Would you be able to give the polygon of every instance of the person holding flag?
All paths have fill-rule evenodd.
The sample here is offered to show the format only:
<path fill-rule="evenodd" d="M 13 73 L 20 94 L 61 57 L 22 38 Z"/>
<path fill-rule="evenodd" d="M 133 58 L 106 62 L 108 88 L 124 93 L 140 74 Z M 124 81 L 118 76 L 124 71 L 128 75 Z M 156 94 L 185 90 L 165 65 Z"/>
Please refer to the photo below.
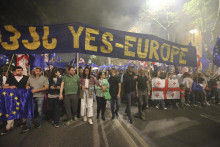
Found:
<path fill-rule="evenodd" d="M 33 76 L 30 76 L 27 82 L 26 89 L 30 89 L 31 87 L 31 91 L 33 94 L 34 102 L 34 106 L 37 107 L 38 111 L 38 115 L 36 123 L 34 124 L 35 126 L 35 128 L 40 128 L 41 126 L 42 117 L 43 113 L 44 95 L 44 93 L 49 87 L 49 82 L 47 78 L 42 75 L 42 71 L 43 71 L 41 67 L 37 67 L 34 69 L 34 73 Z M 27 121 L 25 126 L 23 127 L 22 132 L 26 132 L 30 130 L 31 128 L 32 123 L 32 119 L 31 118 L 27 118 Z"/>
<path fill-rule="evenodd" d="M 7 83 L 3 85 L 3 88 L 7 89 L 5 88 L 16 89 L 25 88 L 26 84 L 28 80 L 28 77 L 24 75 L 23 74 L 23 68 L 19 66 L 15 66 L 17 67 L 14 67 L 13 72 L 13 76 L 9 76 L 6 82 Z M 14 120 L 7 120 L 7 124 L 5 129 L 0 134 L 1 135 L 3 135 L 8 134 L 11 129 L 14 125 Z"/>

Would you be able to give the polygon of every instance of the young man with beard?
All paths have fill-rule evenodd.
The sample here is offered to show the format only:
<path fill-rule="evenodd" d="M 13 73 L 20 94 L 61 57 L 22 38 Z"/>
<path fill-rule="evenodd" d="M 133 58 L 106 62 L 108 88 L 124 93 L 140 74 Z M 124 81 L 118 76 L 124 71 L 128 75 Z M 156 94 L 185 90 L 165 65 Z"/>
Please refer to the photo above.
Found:
<path fill-rule="evenodd" d="M 24 75 L 23 74 L 23 68 L 19 66 L 15 67 L 14 67 L 13 71 L 13 75 L 8 77 L 7 82 L 6 80 L 6 84 L 3 85 L 3 88 L 7 88 L 16 89 L 25 88 L 26 84 L 28 80 L 28 77 Z M 5 129 L 1 133 L 1 135 L 5 135 L 5 134 L 9 133 L 9 132 L 14 125 L 14 120 L 7 120 L 7 124 Z"/>

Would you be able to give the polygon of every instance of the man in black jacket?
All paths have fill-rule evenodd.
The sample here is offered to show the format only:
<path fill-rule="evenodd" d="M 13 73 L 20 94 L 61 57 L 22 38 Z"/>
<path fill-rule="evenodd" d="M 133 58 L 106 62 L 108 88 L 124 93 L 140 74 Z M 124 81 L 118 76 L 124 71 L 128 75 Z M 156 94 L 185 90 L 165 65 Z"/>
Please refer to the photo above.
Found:
<path fill-rule="evenodd" d="M 125 113 L 127 113 L 129 122 L 130 123 L 132 124 L 133 122 L 131 115 L 131 99 L 134 98 L 135 98 L 136 94 L 135 95 L 136 87 L 136 81 L 137 77 L 133 71 L 132 73 L 132 66 L 128 66 L 127 72 L 125 73 L 123 78 L 124 84 L 125 96 L 126 94 L 127 100 L 127 104 Z"/>

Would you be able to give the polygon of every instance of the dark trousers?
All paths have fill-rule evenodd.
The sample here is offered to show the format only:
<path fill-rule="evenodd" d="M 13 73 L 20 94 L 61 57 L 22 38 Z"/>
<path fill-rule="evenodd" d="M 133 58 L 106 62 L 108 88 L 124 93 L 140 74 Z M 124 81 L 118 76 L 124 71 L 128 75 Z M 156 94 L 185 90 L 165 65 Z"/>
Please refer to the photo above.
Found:
<path fill-rule="evenodd" d="M 71 111 L 72 109 L 73 115 L 74 116 L 76 116 L 76 114 L 78 106 L 78 98 L 77 94 L 71 94 L 69 95 L 65 95 L 64 101 L 64 105 L 66 112 L 68 121 L 69 120 L 73 119 L 72 118 L 72 114 Z"/>
<path fill-rule="evenodd" d="M 60 102 L 59 98 L 49 98 L 47 99 L 48 101 L 48 108 L 49 108 L 48 112 L 49 118 L 51 118 L 54 122 L 54 124 L 59 125 L 60 115 Z"/>
<path fill-rule="evenodd" d="M 77 117 L 80 117 L 81 104 L 81 99 L 79 97 L 78 102 L 77 115 Z"/>
<path fill-rule="evenodd" d="M 106 99 L 103 97 L 96 97 L 97 103 L 97 115 L 99 115 L 100 113 L 101 110 L 101 115 L 104 116 L 104 115 L 106 108 Z"/>
<path fill-rule="evenodd" d="M 195 91 L 195 96 L 196 100 L 198 100 L 201 104 L 201 106 L 204 106 L 205 102 L 204 93 L 204 91 Z M 194 103 L 195 103 L 195 102 L 194 101 Z"/>
<path fill-rule="evenodd" d="M 218 93 L 217 88 L 213 87 L 212 86 L 211 91 L 209 97 L 209 101 L 213 95 L 215 98 L 215 103 L 218 103 L 219 101 L 218 97 Z"/>
<path fill-rule="evenodd" d="M 111 100 L 111 108 L 112 116 L 114 116 L 118 113 L 120 105 L 120 101 L 121 99 L 116 97 L 112 97 Z M 115 107 L 115 103 L 116 105 L 116 110 Z"/>
<path fill-rule="evenodd" d="M 190 100 L 191 92 L 190 94 L 190 89 L 187 88 L 185 91 L 185 103 L 188 104 L 189 104 Z"/>
<path fill-rule="evenodd" d="M 126 111 L 125 111 L 127 114 L 130 119 L 131 117 L 131 105 L 132 97 L 134 100 L 135 96 L 136 98 L 135 91 L 128 93 L 126 93 L 127 100 Z"/>

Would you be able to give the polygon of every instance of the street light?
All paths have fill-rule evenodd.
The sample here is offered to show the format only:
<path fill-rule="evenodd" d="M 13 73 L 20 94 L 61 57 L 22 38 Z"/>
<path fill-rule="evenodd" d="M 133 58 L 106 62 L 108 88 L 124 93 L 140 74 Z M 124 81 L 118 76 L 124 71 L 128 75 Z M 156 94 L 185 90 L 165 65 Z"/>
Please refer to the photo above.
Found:
<path fill-rule="evenodd" d="M 174 0 L 149 0 L 149 6 L 150 10 L 155 11 L 157 11 L 161 9 L 161 8 L 165 8 L 171 5 L 172 3 L 173 5 Z"/>
<path fill-rule="evenodd" d="M 193 29 L 189 31 L 192 35 L 193 34 L 197 33 L 197 30 L 195 29 Z"/>

